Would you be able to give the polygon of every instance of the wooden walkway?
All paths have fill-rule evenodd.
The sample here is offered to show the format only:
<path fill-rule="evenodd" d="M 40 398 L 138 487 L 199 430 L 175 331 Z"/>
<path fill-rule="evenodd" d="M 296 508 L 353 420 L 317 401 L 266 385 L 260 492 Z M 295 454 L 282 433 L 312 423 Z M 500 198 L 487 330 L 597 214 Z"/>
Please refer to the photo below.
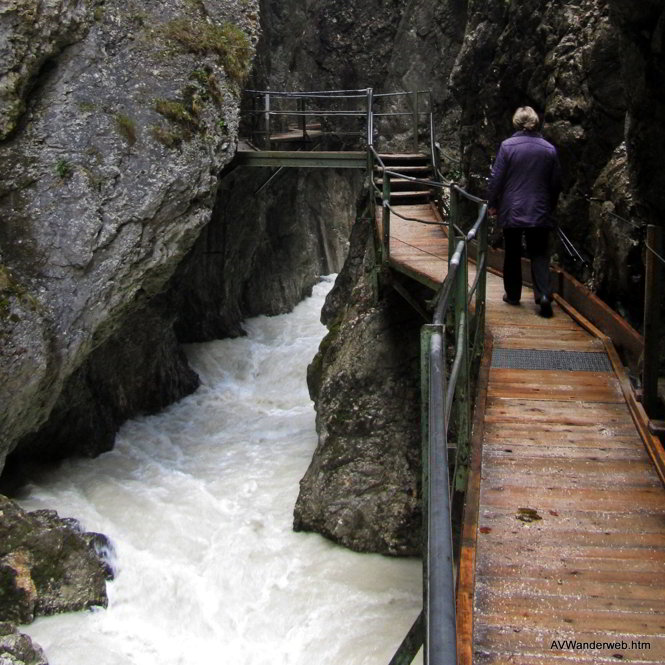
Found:
<path fill-rule="evenodd" d="M 524 288 L 520 307 L 504 304 L 502 278 L 489 274 L 487 292 L 487 322 L 492 354 L 487 356 L 480 375 L 487 385 L 476 406 L 472 468 L 463 529 L 458 599 L 459 651 L 461 665 L 497 664 L 534 665 L 581 663 L 665 663 L 665 490 L 647 452 L 634 413 L 634 397 L 613 346 L 562 301 L 555 302 L 553 319 L 539 318 L 531 290 Z M 391 215 L 391 265 L 425 283 L 440 284 L 445 275 L 448 245 L 441 228 L 405 222 Z M 434 213 L 430 206 L 400 206 L 402 214 L 421 218 Z M 567 369 L 549 369 L 553 356 L 573 364 Z M 590 358 L 606 363 L 602 368 L 584 369 L 582 360 Z"/>

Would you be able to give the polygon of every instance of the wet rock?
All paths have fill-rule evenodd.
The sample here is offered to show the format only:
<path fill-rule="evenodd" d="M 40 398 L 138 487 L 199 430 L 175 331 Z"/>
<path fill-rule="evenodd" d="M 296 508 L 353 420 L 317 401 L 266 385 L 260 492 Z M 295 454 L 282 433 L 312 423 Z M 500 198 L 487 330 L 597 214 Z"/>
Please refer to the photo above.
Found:
<path fill-rule="evenodd" d="M 242 334 L 241 322 L 247 317 L 262 314 L 273 315 L 289 311 L 306 296 L 322 274 L 338 272 L 342 267 L 348 248 L 348 238 L 355 215 L 355 204 L 361 185 L 362 173 L 324 169 L 285 169 L 274 176 L 272 170 L 240 167 L 222 179 L 212 220 L 174 276 L 167 299 L 170 311 L 178 312 L 175 328 L 180 341 L 196 342 Z M 252 195 L 260 189 L 260 195 Z"/>
<path fill-rule="evenodd" d="M 19 0 L 9 0 L 0 7 L 0 42 L 3 56 L 0 62 L 0 141 L 8 137 L 16 128 L 24 110 L 29 89 L 42 68 L 65 48 L 81 39 L 94 19 L 92 9 L 96 3 L 77 0 L 64 0 L 53 2 L 38 0 L 23 2 Z"/>
<path fill-rule="evenodd" d="M 601 298 L 630 321 L 636 328 L 640 326 L 643 314 L 643 300 L 634 296 L 636 292 L 643 293 L 643 258 L 641 222 L 631 181 L 625 144 L 621 144 L 594 184 L 589 214 L 592 238 L 596 248 L 593 266 L 593 278 L 590 285 Z"/>
<path fill-rule="evenodd" d="M 130 314 L 120 329 L 108 340 L 95 349 L 75 372 L 67 380 L 46 424 L 36 432 L 20 439 L 16 450 L 7 460 L 7 474 L 17 482 L 29 474 L 33 462 L 44 463 L 75 455 L 93 457 L 112 448 L 118 428 L 125 420 L 138 414 L 154 413 L 195 390 L 200 384 L 197 374 L 190 368 L 173 329 L 175 314 L 169 314 L 160 299 L 154 299 L 144 307 Z"/>
<path fill-rule="evenodd" d="M 0 620 L 18 623 L 29 623 L 36 617 L 62 612 L 80 610 L 97 606 L 106 607 L 106 580 L 113 577 L 108 557 L 112 550 L 110 542 L 101 534 L 84 533 L 76 521 L 59 518 L 55 511 L 43 510 L 27 513 L 12 501 L 0 494 Z"/>
<path fill-rule="evenodd" d="M 0 665 L 49 665 L 41 648 L 37 645 L 33 644 L 30 637 L 17 631 L 16 627 L 10 623 L 6 622 L 0 621 Z"/>
<path fill-rule="evenodd" d="M 318 445 L 309 468 L 300 483 L 300 493 L 294 510 L 294 529 L 316 531 L 356 551 L 368 551 L 394 555 L 416 555 L 420 550 L 420 514 L 419 491 L 420 457 L 420 416 L 418 375 L 420 322 L 401 298 L 388 288 L 381 294 L 377 289 L 370 221 L 362 219 L 354 228 L 349 258 L 326 305 L 324 316 L 330 332 L 322 342 L 318 355 L 308 369 L 308 382 L 317 413 Z"/>

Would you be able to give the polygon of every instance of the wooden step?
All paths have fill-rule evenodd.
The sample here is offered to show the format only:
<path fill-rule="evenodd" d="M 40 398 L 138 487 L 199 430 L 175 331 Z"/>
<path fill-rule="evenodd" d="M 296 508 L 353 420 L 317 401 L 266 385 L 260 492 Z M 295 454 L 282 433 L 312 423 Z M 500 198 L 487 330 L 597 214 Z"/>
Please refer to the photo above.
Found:
<path fill-rule="evenodd" d="M 411 180 L 402 178 L 390 178 L 390 183 L 391 191 L 397 191 L 409 188 L 414 189 L 428 189 L 428 185 L 415 182 Z M 374 181 L 379 188 L 383 187 L 384 178 L 379 178 Z"/>
<path fill-rule="evenodd" d="M 386 164 L 386 168 L 390 171 L 401 172 L 408 174 L 425 173 L 431 173 L 431 167 L 428 165 L 391 165 Z M 383 167 L 377 166 L 375 171 L 383 172 Z"/>
<path fill-rule="evenodd" d="M 388 161 L 392 162 L 397 161 L 403 162 L 416 161 L 421 161 L 425 160 L 430 161 L 430 156 L 426 154 L 422 153 L 379 153 L 379 155 L 384 162 Z"/>
<path fill-rule="evenodd" d="M 396 199 L 405 199 L 426 198 L 430 198 L 430 190 L 421 190 L 417 191 L 391 191 L 391 200 Z"/>

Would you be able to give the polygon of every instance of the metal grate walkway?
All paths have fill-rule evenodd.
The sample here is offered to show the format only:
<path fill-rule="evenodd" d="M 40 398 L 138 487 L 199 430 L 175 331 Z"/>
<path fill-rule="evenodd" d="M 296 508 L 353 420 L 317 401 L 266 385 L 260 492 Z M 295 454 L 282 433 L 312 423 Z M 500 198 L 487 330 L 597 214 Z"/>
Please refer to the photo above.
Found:
<path fill-rule="evenodd" d="M 608 372 L 612 371 L 612 366 L 606 353 L 600 352 L 559 351 L 551 350 L 503 348 L 493 348 L 491 366 L 497 368 L 533 370 L 558 370 Z"/>

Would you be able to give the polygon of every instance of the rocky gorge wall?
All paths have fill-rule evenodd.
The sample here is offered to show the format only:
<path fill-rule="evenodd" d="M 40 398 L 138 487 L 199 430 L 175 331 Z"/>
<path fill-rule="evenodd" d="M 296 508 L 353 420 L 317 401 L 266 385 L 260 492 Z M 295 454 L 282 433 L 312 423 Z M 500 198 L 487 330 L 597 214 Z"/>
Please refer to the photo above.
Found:
<path fill-rule="evenodd" d="M 0 152 L 8 169 L 0 184 L 0 206 L 4 223 L 0 231 L 0 365 L 7 380 L 0 387 L 0 469 L 8 452 L 13 450 L 8 478 L 27 465 L 73 454 L 93 455 L 111 448 L 118 425 L 134 414 L 155 411 L 196 388 L 198 382 L 179 348 L 179 343 L 242 334 L 241 321 L 246 316 L 287 311 L 307 294 L 319 275 L 341 269 L 359 182 L 333 174 L 286 171 L 265 186 L 271 169 L 224 169 L 234 155 L 238 132 L 240 92 L 260 33 L 258 7 L 252 1 L 217 3 L 189 0 L 170 3 L 66 3 L 44 6 L 35 1 L 31 14 L 24 2 L 11 5 L 1 14 L 4 36 L 22 67 L 18 82 L 10 60 L 6 75 L 5 136 Z"/>

